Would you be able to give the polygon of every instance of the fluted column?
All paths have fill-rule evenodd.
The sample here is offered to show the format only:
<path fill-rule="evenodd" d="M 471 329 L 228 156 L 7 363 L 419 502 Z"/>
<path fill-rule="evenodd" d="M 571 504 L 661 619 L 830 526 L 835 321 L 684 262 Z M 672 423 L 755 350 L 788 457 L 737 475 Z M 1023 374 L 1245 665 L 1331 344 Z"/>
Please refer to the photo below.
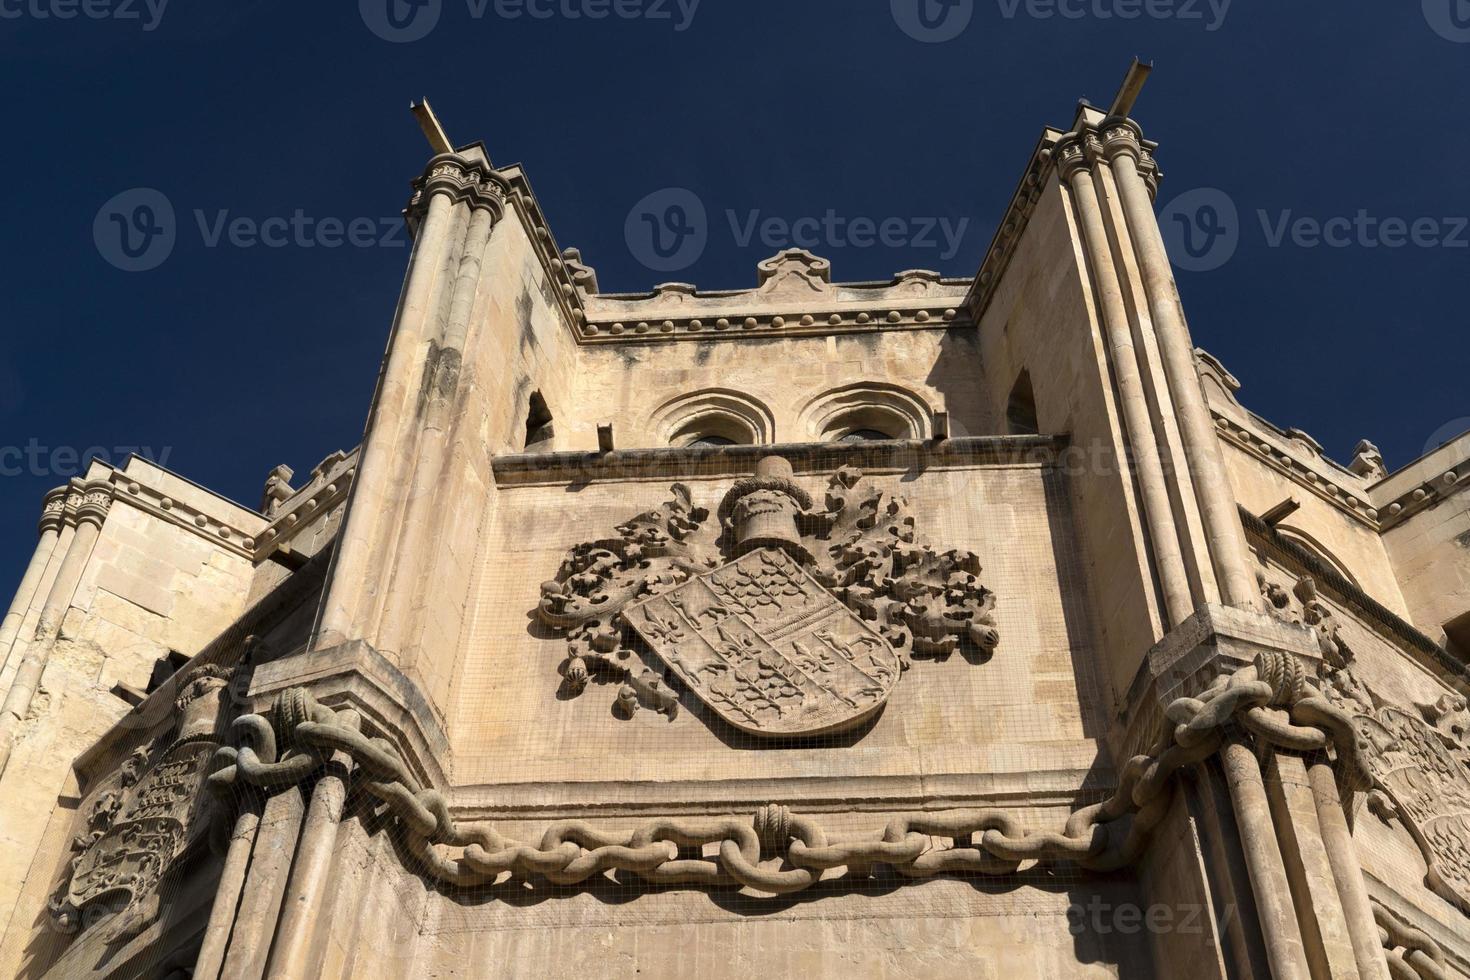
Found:
<path fill-rule="evenodd" d="M 418 409 L 433 352 L 442 344 L 471 213 L 485 207 L 497 218 L 503 211 L 508 185 L 485 161 L 458 154 L 441 154 L 432 160 L 417 186 L 408 213 L 415 230 L 415 242 L 367 425 L 361 460 L 334 557 L 334 564 L 314 636 L 314 645 L 320 648 L 363 636 L 365 623 L 376 623 L 381 609 L 382 591 L 399 547 L 399 531 L 417 452 L 417 429 L 423 424 Z"/>
<path fill-rule="evenodd" d="M 29 709 L 44 672 L 63 620 L 89 561 L 112 501 L 112 486 L 106 482 L 84 483 L 74 480 L 67 501 L 67 519 L 75 522 L 76 528 L 61 567 L 46 598 L 35 632 L 0 710 L 0 776 L 8 765 L 19 725 Z"/>
<path fill-rule="evenodd" d="M 1118 393 L 1127 444 L 1131 450 L 1131 463 L 1137 476 L 1144 516 L 1166 606 L 1167 629 L 1180 624 L 1192 614 L 1195 607 L 1179 544 L 1179 539 L 1128 316 L 1097 193 L 1089 167 L 1084 137 L 1075 136 L 1061 140 L 1055 150 L 1061 180 L 1071 191 L 1083 237 Z"/>
<path fill-rule="evenodd" d="M 471 312 L 479 290 L 484 257 L 496 222 L 496 213 L 484 203 L 473 207 L 459 254 L 443 332 L 432 347 L 424 391 L 426 396 L 416 464 L 406 478 L 410 493 L 405 507 L 397 553 L 399 560 L 393 584 L 384 597 L 384 613 L 378 637 L 383 648 L 403 652 L 410 642 L 411 623 L 416 599 L 422 595 L 432 568 L 431 551 L 447 513 L 438 495 L 444 469 L 450 430 L 453 426 Z"/>
<path fill-rule="evenodd" d="M 266 974 L 272 980 L 305 980 L 319 975 L 322 946 L 316 940 L 325 906 L 329 874 L 335 857 L 338 833 L 353 763 L 351 755 L 339 749 L 334 753 L 312 791 L 286 892 Z M 338 715 L 338 723 L 355 732 L 361 723 L 356 711 L 347 710 Z"/>
<path fill-rule="evenodd" d="M 1238 735 L 1230 735 L 1220 751 L 1246 862 L 1268 960 L 1274 980 L 1310 980 L 1311 975 L 1283 858 L 1278 841 L 1259 762 L 1252 748 Z"/>
<path fill-rule="evenodd" d="M 1193 347 L 1148 186 L 1139 168 L 1142 157 L 1141 131 L 1130 121 L 1112 118 L 1103 124 L 1103 145 L 1115 175 L 1143 281 L 1168 383 L 1179 418 L 1180 432 L 1222 596 L 1227 604 L 1243 608 L 1256 608 L 1257 594 L 1247 559 L 1245 536 L 1221 455 L 1218 439 L 1199 381 Z"/>
<path fill-rule="evenodd" d="M 57 543 L 64 520 L 64 509 L 67 487 L 51 490 L 45 497 L 39 527 L 40 536 L 37 546 L 25 571 L 9 610 L 0 626 L 0 665 L 6 664 L 22 622 L 36 595 Z"/>
<path fill-rule="evenodd" d="M 1333 769 L 1325 758 L 1317 757 L 1308 768 L 1308 775 L 1324 843 L 1335 881 L 1338 897 L 1347 921 L 1359 975 L 1366 980 L 1389 980 L 1390 974 L 1364 881 L 1362 869 L 1346 819 Z"/>

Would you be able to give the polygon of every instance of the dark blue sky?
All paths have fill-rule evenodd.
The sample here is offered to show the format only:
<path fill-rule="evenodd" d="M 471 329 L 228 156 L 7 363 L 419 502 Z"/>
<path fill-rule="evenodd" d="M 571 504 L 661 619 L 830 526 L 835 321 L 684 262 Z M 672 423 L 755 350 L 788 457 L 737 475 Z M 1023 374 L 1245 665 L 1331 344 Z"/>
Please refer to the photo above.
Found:
<path fill-rule="evenodd" d="M 327 452 L 357 443 L 408 252 L 402 244 L 322 247 L 323 220 L 393 220 L 429 153 L 406 106 L 427 94 L 456 142 L 483 139 L 496 163 L 524 163 L 561 246 L 579 245 L 607 291 L 643 289 L 672 278 L 717 288 L 754 284 L 755 263 L 775 250 L 734 232 L 752 216 L 853 218 L 970 221 L 957 245 L 820 246 L 840 280 L 882 279 L 909 267 L 972 275 L 1043 124 L 1068 125 L 1078 97 L 1106 105 L 1134 53 L 1158 63 L 1135 115 L 1162 146 L 1163 205 L 1196 188 L 1218 188 L 1237 212 L 1233 255 L 1217 251 L 1179 280 L 1195 337 L 1244 381 L 1243 400 L 1277 424 L 1305 428 L 1341 460 L 1364 435 L 1377 440 L 1393 468 L 1420 454 L 1435 434 L 1468 427 L 1466 299 L 1470 203 L 1470 4 L 1463 0 L 1359 4 L 1310 0 L 1022 0 L 925 0 L 934 32 L 956 38 L 929 43 L 913 0 L 700 0 L 590 0 L 443 0 L 433 29 L 416 42 L 390 43 L 389 1 L 192 3 L 133 0 L 0 0 L 0 82 L 7 97 L 0 371 L 0 590 L 7 598 L 32 548 L 41 495 L 76 472 L 69 453 L 139 447 L 193 480 L 254 506 L 269 468 L 284 461 L 304 473 Z M 634 202 L 669 186 L 691 189 L 709 213 L 708 246 L 688 269 L 649 270 L 624 236 Z M 157 189 L 176 213 L 174 249 L 153 270 L 127 273 L 104 204 L 135 187 Z M 211 240 L 222 219 L 250 226 L 299 211 L 313 224 L 278 248 Z M 435 11 L 392 0 L 405 33 L 422 33 Z M 1328 246 L 1298 220 L 1338 221 Z M 1414 237 L 1376 223 L 1425 218 Z"/>

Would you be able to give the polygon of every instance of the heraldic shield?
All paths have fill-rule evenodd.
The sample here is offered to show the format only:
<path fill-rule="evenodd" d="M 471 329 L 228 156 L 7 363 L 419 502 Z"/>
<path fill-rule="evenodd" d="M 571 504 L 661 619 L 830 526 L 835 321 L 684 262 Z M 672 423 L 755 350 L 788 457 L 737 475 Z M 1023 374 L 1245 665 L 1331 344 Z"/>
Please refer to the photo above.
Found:
<path fill-rule="evenodd" d="M 625 618 L 655 653 L 703 703 L 736 729 L 760 736 L 804 736 L 841 732 L 868 720 L 883 706 L 898 681 L 902 667 L 899 656 L 887 642 L 832 595 L 782 549 L 761 548 L 625 610 Z"/>

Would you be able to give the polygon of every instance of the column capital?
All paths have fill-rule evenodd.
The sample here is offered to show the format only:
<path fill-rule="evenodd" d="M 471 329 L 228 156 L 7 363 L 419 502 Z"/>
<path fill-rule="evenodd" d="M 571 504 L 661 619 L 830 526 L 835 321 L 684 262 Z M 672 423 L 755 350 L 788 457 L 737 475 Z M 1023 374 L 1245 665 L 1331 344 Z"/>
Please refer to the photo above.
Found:
<path fill-rule="evenodd" d="M 1140 161 L 1145 153 L 1144 140 L 1141 128 L 1133 120 L 1116 116 L 1112 116 L 1104 120 L 1098 127 L 1103 147 L 1110 162 L 1120 154 L 1130 155 L 1135 161 Z"/>
<path fill-rule="evenodd" d="M 1052 149 L 1053 156 L 1060 178 L 1065 183 L 1070 183 L 1073 176 L 1088 169 L 1089 163 L 1084 134 L 1078 133 L 1070 133 L 1058 140 Z"/>
<path fill-rule="evenodd" d="M 69 488 L 63 485 L 47 492 L 44 497 L 42 512 L 39 523 L 39 533 L 43 535 L 49 532 L 59 531 L 65 521 L 65 514 Z"/>
<path fill-rule="evenodd" d="M 485 163 L 454 153 L 438 154 L 430 160 L 423 174 L 413 182 L 413 194 L 405 212 L 411 222 L 418 222 L 433 195 L 444 194 L 454 203 L 466 203 L 474 210 L 483 209 L 489 211 L 495 222 L 503 216 L 506 203 L 512 192 L 509 182 L 498 172 Z"/>
<path fill-rule="evenodd" d="M 80 480 L 73 480 L 69 488 L 66 503 L 67 512 L 75 524 L 91 523 L 100 528 L 105 520 L 114 498 L 114 489 L 111 483 L 104 481 L 85 482 Z"/>

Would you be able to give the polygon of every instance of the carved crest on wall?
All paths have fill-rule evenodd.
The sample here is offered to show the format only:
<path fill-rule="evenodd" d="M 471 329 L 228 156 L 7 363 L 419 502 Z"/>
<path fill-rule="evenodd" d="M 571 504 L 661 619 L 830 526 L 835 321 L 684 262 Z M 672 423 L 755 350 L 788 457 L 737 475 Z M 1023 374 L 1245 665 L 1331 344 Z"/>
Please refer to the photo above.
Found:
<path fill-rule="evenodd" d="M 914 657 L 946 658 L 958 651 L 976 662 L 987 658 L 999 640 L 993 622 L 994 595 L 979 582 L 980 562 L 972 552 L 939 551 L 919 539 L 905 500 L 864 482 L 859 471 L 846 466 L 832 476 L 821 507 L 794 480 L 785 459 L 767 456 L 753 476 L 738 481 L 722 499 L 713 520 L 684 484 L 674 485 L 672 500 L 615 528 L 616 535 L 572 547 L 554 580 L 544 583 L 537 616 L 541 623 L 566 637 L 568 649 L 560 672 L 573 695 L 594 678 L 621 682 L 617 705 L 625 715 L 645 706 L 673 716 L 685 691 L 733 729 L 759 737 L 791 737 L 834 733 L 860 725 L 880 711 Z"/>
<path fill-rule="evenodd" d="M 1470 755 L 1416 715 L 1395 706 L 1383 705 L 1371 713 L 1355 714 L 1354 721 L 1362 757 L 1376 788 L 1387 796 L 1421 850 L 1427 865 L 1427 884 L 1436 892 L 1470 914 Z"/>
<path fill-rule="evenodd" d="M 202 790 L 217 743 L 214 733 L 220 690 L 227 684 L 228 672 L 216 667 L 196 668 L 180 687 L 175 703 L 177 724 L 166 743 L 137 748 L 94 798 L 87 812 L 87 829 L 73 840 L 70 870 L 48 905 L 54 920 L 68 931 L 84 925 L 91 910 L 119 918 L 118 932 L 125 934 L 136 931 L 157 915 L 159 883 L 188 846 L 204 832 L 204 821 L 195 819 L 207 802 Z"/>

